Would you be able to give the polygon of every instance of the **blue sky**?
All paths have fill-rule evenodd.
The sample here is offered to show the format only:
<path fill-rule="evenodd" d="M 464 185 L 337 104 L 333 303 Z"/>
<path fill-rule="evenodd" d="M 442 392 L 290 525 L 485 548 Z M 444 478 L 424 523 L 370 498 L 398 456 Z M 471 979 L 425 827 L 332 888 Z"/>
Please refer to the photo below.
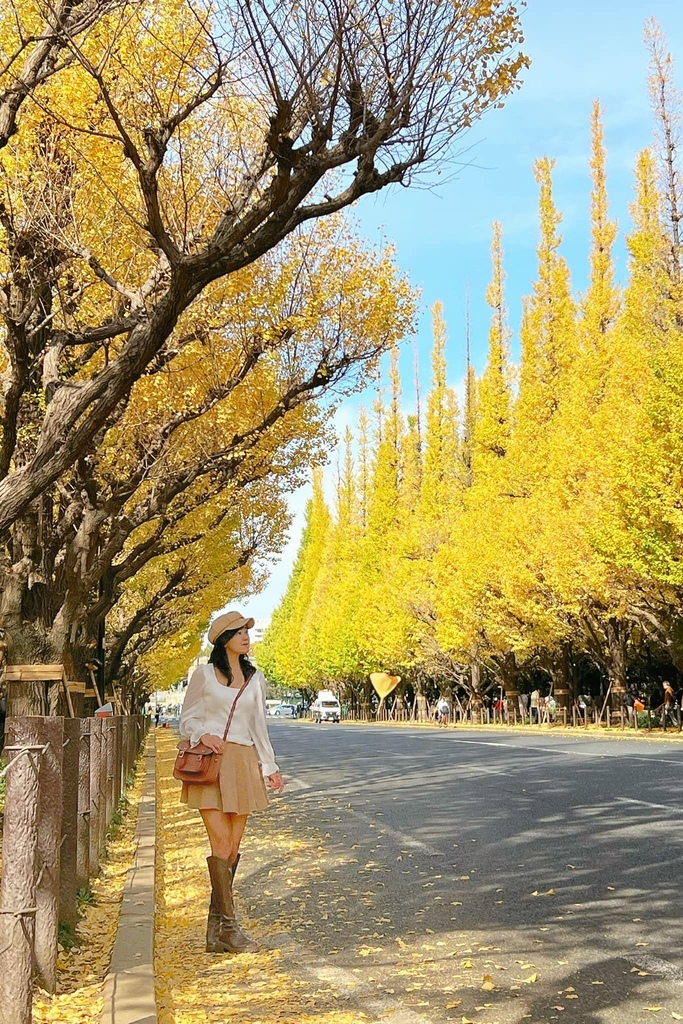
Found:
<path fill-rule="evenodd" d="M 524 48 L 533 62 L 522 87 L 501 110 L 491 111 L 466 137 L 468 166 L 446 168 L 447 183 L 432 174 L 432 187 L 403 188 L 364 199 L 355 210 L 362 232 L 372 241 L 383 238 L 396 244 L 398 264 L 422 291 L 422 311 L 417 338 L 421 377 L 426 387 L 429 380 L 430 308 L 437 299 L 443 301 L 449 336 L 448 358 L 451 383 L 459 385 L 465 370 L 465 293 L 469 287 L 473 362 L 479 372 L 485 364 L 489 313 L 484 296 L 489 277 L 491 222 L 498 219 L 503 224 L 507 279 L 507 299 L 513 331 L 518 326 L 522 296 L 530 291 L 535 271 L 537 193 L 532 171 L 533 159 L 545 155 L 556 158 L 555 199 L 563 214 L 563 252 L 568 260 L 577 292 L 586 286 L 588 249 L 590 113 L 595 98 L 603 101 L 611 210 L 622 231 L 628 231 L 635 155 L 651 142 L 652 126 L 647 89 L 647 57 L 643 42 L 644 22 L 652 16 L 660 22 L 678 66 L 678 82 L 683 87 L 683 2 L 670 0 L 530 0 L 523 17 L 526 40 Z M 288 546 L 266 590 L 248 603 L 251 615 L 269 616 L 282 594 L 299 541 L 306 489 L 291 497 L 295 518 Z M 412 378 L 412 350 L 406 345 L 401 359 L 406 391 Z M 354 422 L 361 398 L 340 410 L 339 422 Z M 621 276 L 626 268 L 622 241 L 617 252 Z"/>

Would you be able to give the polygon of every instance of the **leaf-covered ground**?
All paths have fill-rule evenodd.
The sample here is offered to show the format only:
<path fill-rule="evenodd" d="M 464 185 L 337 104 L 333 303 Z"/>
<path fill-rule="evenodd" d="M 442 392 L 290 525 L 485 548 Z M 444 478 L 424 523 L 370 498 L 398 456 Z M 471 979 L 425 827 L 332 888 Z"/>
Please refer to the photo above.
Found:
<path fill-rule="evenodd" d="M 243 928 L 265 945 L 261 953 L 233 957 L 205 954 L 204 937 L 209 890 L 206 857 L 209 849 L 200 815 L 178 803 L 179 785 L 171 777 L 176 738 L 172 733 L 159 734 L 157 745 L 157 856 L 156 977 L 159 1024 L 226 1024 L 233 1021 L 267 1024 L 354 1024 L 367 1019 L 366 1015 L 340 1007 L 336 989 L 331 984 L 296 975 L 290 960 L 280 949 L 266 948 L 274 943 L 285 924 L 256 922 L 242 912 Z M 299 872 L 317 848 L 317 837 L 313 828 L 296 835 L 283 822 L 277 809 L 252 819 L 243 847 L 243 860 L 255 870 L 274 861 L 290 863 L 292 872 Z M 274 875 L 279 869 L 271 868 L 267 874 Z"/>
<path fill-rule="evenodd" d="M 57 993 L 54 997 L 38 989 L 34 998 L 33 1011 L 34 1024 L 98 1024 L 102 1012 L 104 983 L 116 935 L 125 877 L 135 851 L 134 837 L 144 774 L 144 757 L 139 760 L 134 783 L 127 793 L 129 808 L 122 825 L 108 845 L 108 856 L 97 879 L 91 884 L 95 902 L 85 906 L 77 930 L 78 945 L 69 952 L 61 951 L 58 960 Z"/>

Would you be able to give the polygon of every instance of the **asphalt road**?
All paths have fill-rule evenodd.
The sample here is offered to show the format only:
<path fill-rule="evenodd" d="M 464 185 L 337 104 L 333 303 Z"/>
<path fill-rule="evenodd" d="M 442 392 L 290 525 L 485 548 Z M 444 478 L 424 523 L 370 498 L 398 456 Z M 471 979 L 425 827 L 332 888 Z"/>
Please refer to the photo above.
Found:
<path fill-rule="evenodd" d="M 313 956 L 320 977 L 364 998 L 366 1015 L 398 1024 L 452 1020 L 508 1024 L 562 1021 L 573 1024 L 618 1024 L 683 1018 L 683 970 L 681 872 L 683 741 L 612 740 L 570 735 L 510 735 L 503 733 L 281 722 L 270 728 L 278 759 L 290 785 L 280 811 L 295 836 L 297 827 L 319 832 L 325 853 L 297 894 L 291 884 L 265 899 L 263 881 L 253 876 L 247 891 L 251 913 L 264 920 L 285 920 L 294 951 Z"/>

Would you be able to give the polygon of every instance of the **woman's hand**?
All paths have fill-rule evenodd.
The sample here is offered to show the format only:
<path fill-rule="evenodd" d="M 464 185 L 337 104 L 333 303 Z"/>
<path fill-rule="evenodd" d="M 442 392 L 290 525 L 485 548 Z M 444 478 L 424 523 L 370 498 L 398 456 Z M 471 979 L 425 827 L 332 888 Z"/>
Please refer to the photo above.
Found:
<path fill-rule="evenodd" d="M 219 737 L 208 733 L 201 736 L 200 742 L 207 746 L 213 751 L 218 754 L 222 754 L 224 749 L 224 741 Z"/>
<path fill-rule="evenodd" d="M 282 792 L 284 789 L 284 780 L 280 772 L 277 772 L 270 775 L 267 780 L 269 788 L 275 792 Z"/>

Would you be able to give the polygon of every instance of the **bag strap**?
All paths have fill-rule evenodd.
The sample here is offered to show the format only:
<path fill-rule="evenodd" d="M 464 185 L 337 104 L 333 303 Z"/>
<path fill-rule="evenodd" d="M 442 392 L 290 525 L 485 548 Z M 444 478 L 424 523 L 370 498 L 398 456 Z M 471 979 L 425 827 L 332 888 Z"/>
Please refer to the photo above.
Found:
<path fill-rule="evenodd" d="M 223 737 L 223 742 L 225 742 L 229 731 L 237 704 L 239 699 L 246 688 L 252 677 L 251 676 L 243 683 L 236 696 L 229 714 Z"/>

